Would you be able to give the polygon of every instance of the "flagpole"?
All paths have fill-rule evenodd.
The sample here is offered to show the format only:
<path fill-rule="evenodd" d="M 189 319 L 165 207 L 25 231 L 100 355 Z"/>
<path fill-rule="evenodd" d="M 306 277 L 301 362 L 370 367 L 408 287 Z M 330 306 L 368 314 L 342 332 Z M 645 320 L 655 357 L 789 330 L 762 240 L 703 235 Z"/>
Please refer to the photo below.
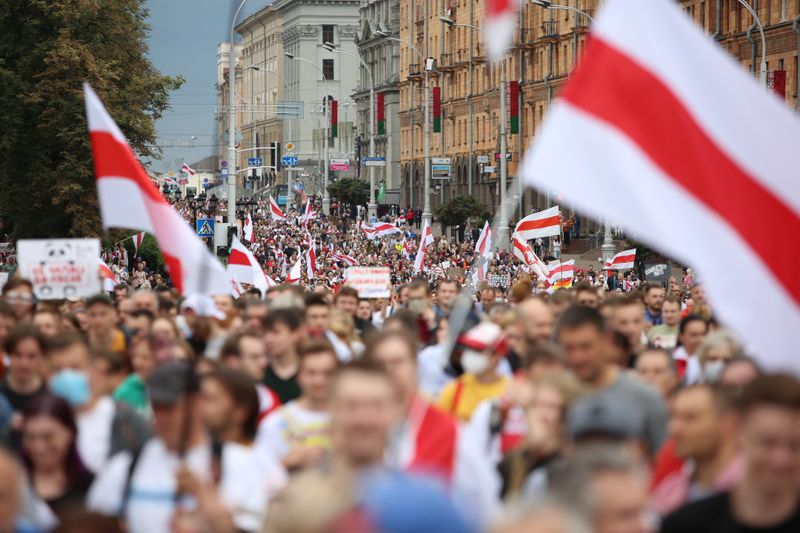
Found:
<path fill-rule="evenodd" d="M 231 22 L 229 47 L 228 68 L 229 99 L 228 106 L 229 117 L 228 130 L 229 151 L 228 174 L 228 227 L 236 227 L 236 136 L 236 113 L 235 109 L 236 95 L 236 59 L 234 38 L 236 21 L 247 0 L 242 0 L 234 14 Z"/>

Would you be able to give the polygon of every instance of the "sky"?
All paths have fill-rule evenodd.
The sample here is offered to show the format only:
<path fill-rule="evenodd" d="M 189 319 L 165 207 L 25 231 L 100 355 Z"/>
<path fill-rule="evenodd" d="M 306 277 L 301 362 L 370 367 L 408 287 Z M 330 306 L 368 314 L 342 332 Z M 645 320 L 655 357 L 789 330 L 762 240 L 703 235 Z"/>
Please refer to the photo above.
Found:
<path fill-rule="evenodd" d="M 216 52 L 218 43 L 229 39 L 231 17 L 240 0 L 147 0 L 146 5 L 150 12 L 149 56 L 156 69 L 166 75 L 182 75 L 185 79 L 183 86 L 171 94 L 171 107 L 157 123 L 158 143 L 162 148 L 163 159 L 151 162 L 154 171 L 178 171 L 183 162 L 192 163 L 217 152 L 216 146 L 214 113 L 216 105 Z M 249 0 L 238 19 L 241 20 L 269 2 L 265 0 Z"/>

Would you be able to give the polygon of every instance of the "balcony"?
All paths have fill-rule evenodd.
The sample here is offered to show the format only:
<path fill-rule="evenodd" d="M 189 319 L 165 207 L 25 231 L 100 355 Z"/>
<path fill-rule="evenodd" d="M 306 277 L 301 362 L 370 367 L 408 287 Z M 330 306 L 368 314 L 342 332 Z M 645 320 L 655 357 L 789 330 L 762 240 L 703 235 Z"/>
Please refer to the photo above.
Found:
<path fill-rule="evenodd" d="M 451 71 L 455 69 L 456 65 L 454 59 L 454 54 L 450 53 L 444 53 L 446 54 L 441 54 L 438 66 L 438 69 L 442 71 Z"/>
<path fill-rule="evenodd" d="M 421 75 L 421 64 L 419 63 L 411 63 L 413 64 L 409 64 L 408 77 L 411 78 L 419 78 Z"/>
<path fill-rule="evenodd" d="M 456 56 L 455 60 L 456 64 L 469 64 L 470 58 L 469 49 L 463 48 L 458 50 Z"/>
<path fill-rule="evenodd" d="M 536 45 L 536 38 L 537 34 L 535 28 L 520 28 L 518 31 L 518 39 L 517 46 L 521 48 L 528 49 L 533 49 Z"/>
<path fill-rule="evenodd" d="M 559 41 L 559 34 L 558 34 L 556 21 L 547 21 L 541 24 L 541 41 L 547 43 L 555 43 Z"/>

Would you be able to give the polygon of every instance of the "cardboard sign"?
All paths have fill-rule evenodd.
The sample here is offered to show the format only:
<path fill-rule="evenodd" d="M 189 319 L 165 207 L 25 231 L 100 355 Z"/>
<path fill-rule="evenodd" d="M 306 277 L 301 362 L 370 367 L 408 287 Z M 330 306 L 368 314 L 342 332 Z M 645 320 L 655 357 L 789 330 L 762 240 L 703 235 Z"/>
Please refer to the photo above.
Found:
<path fill-rule="evenodd" d="M 646 264 L 645 271 L 645 277 L 647 281 L 667 284 L 672 273 L 670 265 L 663 263 L 658 264 Z"/>
<path fill-rule="evenodd" d="M 360 298 L 387 298 L 390 296 L 391 282 L 391 270 L 387 267 L 352 267 L 346 269 L 345 274 L 346 285 L 354 287 L 358 292 Z"/>
<path fill-rule="evenodd" d="M 98 257 L 100 256 L 100 244 L 98 239 L 43 239 L 41 240 L 22 240 L 17 242 L 19 271 L 20 275 L 33 283 L 35 296 L 40 299 L 57 299 L 93 296 L 101 291 Z"/>

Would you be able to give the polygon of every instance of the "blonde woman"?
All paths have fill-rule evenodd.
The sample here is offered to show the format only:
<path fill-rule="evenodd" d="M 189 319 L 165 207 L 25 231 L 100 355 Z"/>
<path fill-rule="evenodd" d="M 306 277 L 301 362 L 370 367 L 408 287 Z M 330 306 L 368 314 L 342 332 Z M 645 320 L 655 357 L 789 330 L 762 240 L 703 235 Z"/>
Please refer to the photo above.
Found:
<path fill-rule="evenodd" d="M 339 309 L 333 309 L 331 312 L 329 329 L 335 334 L 337 338 L 349 347 L 355 358 L 359 358 L 363 354 L 365 346 L 356 333 L 353 316 Z"/>

